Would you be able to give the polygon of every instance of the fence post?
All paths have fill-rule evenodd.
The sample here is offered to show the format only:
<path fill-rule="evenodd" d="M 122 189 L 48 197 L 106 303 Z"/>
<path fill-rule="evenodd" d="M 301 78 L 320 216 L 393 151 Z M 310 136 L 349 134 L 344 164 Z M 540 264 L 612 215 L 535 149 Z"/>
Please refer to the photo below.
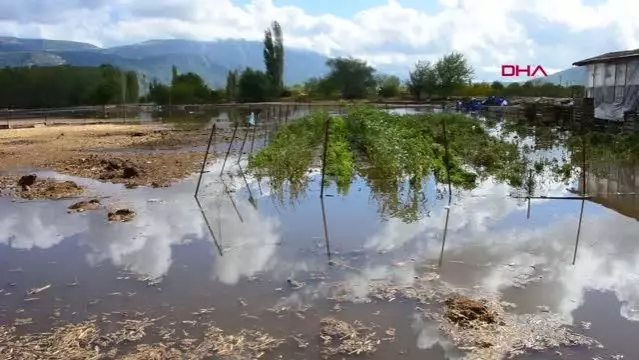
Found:
<path fill-rule="evenodd" d="M 206 153 L 205 153 L 202 165 L 197 184 L 194 196 L 197 198 L 199 191 L 201 183 L 208 157 L 208 156 L 214 135 L 216 131 L 216 124 L 214 123 L 210 134 L 207 146 Z"/>
<path fill-rule="evenodd" d="M 220 173 L 220 177 L 221 175 L 222 177 L 225 166 L 231 151 L 233 142 L 235 139 L 239 125 L 239 121 L 237 121 L 233 133 L 231 140 L 229 144 L 222 167 Z"/>

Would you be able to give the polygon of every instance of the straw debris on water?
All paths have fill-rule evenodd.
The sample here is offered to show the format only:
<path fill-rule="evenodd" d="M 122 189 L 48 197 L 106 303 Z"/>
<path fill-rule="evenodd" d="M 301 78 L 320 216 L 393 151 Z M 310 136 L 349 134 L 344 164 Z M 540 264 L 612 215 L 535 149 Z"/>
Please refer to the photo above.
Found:
<path fill-rule="evenodd" d="M 426 320 L 434 320 L 440 324 L 440 331 L 461 349 L 467 352 L 467 360 L 498 360 L 508 356 L 517 356 L 529 351 L 538 351 L 566 346 L 602 346 L 596 340 L 580 334 L 562 322 L 559 316 L 548 311 L 542 311 L 532 314 L 516 314 L 509 311 L 510 304 L 504 302 L 499 295 L 478 288 L 471 290 L 455 288 L 440 280 L 430 272 L 426 272 L 420 276 L 416 276 L 411 285 L 395 284 L 387 280 L 369 281 L 368 289 L 368 300 L 373 299 L 389 302 L 401 298 L 414 301 L 420 304 L 419 311 Z M 339 283 L 334 286 L 332 300 L 362 302 L 362 298 L 352 294 L 352 287 L 345 283 Z"/>
<path fill-rule="evenodd" d="M 321 331 L 320 335 L 321 343 L 321 353 L 326 358 L 336 355 L 357 355 L 374 353 L 377 349 L 377 347 L 382 341 L 371 326 L 365 326 L 361 321 L 356 321 L 351 324 L 332 317 L 326 317 L 321 320 Z M 382 339 L 391 341 L 394 340 L 395 329 L 390 329 L 385 332 L 390 337 Z"/>

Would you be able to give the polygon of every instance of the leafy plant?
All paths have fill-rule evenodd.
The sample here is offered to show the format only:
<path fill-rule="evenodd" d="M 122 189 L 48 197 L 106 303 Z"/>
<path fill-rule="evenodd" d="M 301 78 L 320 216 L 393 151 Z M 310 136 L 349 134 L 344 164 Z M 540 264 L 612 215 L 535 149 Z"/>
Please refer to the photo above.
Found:
<path fill-rule="evenodd" d="M 346 115 L 331 117 L 325 112 L 314 113 L 279 129 L 270 144 L 250 158 L 250 169 L 270 178 L 274 190 L 283 189 L 288 182 L 291 191 L 303 191 L 308 180 L 307 171 L 312 164 L 321 164 L 326 121 L 331 121 L 326 154 L 326 179 L 328 183 L 335 182 L 340 193 L 345 195 L 355 175 L 363 178 L 369 185 L 382 213 L 387 216 L 396 216 L 410 222 L 418 219 L 421 205 L 425 202 L 424 183 L 430 177 L 441 183 L 450 182 L 453 186 L 466 189 L 475 188 L 477 179 L 492 176 L 516 186 L 522 184 L 526 169 L 526 161 L 521 157 L 517 145 L 494 136 L 478 121 L 459 114 L 434 114 L 396 115 L 379 109 L 367 107 L 351 107 Z"/>

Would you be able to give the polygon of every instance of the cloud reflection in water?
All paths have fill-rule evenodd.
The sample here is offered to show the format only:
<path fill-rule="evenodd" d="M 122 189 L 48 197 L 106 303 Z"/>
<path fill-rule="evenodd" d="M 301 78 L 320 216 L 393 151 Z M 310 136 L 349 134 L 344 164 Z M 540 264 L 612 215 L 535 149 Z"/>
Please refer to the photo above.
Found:
<path fill-rule="evenodd" d="M 172 246 L 182 244 L 194 239 L 211 239 L 201 214 L 193 197 L 194 186 L 192 181 L 186 181 L 167 189 L 152 189 L 144 188 L 122 191 L 120 187 L 107 186 L 96 181 L 89 181 L 91 188 L 108 189 L 104 195 L 111 196 L 118 201 L 106 200 L 113 206 L 131 208 L 138 215 L 129 223 L 108 224 L 103 210 L 78 214 L 66 214 L 66 208 L 71 202 L 63 201 L 48 201 L 5 204 L 1 207 L 0 230 L 0 242 L 19 249 L 49 248 L 74 235 L 78 235 L 80 244 L 88 248 L 87 259 L 92 266 L 105 260 L 138 274 L 155 278 L 167 274 L 172 262 Z M 276 219 L 257 212 L 248 202 L 240 202 L 236 204 L 242 213 L 244 222 L 240 222 L 231 203 L 224 194 L 224 185 L 217 175 L 222 164 L 217 162 L 208 167 L 209 173 L 204 176 L 200 203 L 211 218 L 216 218 L 216 211 L 222 215 L 217 221 L 222 224 L 224 246 L 230 249 L 223 257 L 218 257 L 213 266 L 213 278 L 228 284 L 236 283 L 242 276 L 249 276 L 263 270 L 274 253 L 274 247 L 279 240 L 279 223 Z M 240 191 L 245 186 L 242 178 L 226 179 L 226 184 L 230 189 Z M 220 196 L 227 200 L 216 201 Z M 247 179 L 250 186 L 254 179 Z M 254 197 L 260 193 L 253 191 Z"/>

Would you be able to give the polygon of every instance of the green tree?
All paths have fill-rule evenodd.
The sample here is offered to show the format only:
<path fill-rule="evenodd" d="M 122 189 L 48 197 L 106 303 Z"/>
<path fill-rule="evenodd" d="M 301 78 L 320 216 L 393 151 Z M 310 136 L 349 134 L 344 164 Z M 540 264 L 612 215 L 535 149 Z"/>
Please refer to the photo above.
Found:
<path fill-rule="evenodd" d="M 169 104 L 170 100 L 170 92 L 171 90 L 169 86 L 161 83 L 154 79 L 149 85 L 148 100 L 157 104 L 161 105 L 165 105 Z"/>
<path fill-rule="evenodd" d="M 523 83 L 522 88 L 523 89 L 525 93 L 529 93 L 530 94 L 532 89 L 534 88 L 534 85 L 532 81 L 527 81 Z"/>
<path fill-rule="evenodd" d="M 499 81 L 495 81 L 491 83 L 491 88 L 494 90 L 499 91 L 504 89 L 504 85 L 500 82 Z"/>
<path fill-rule="evenodd" d="M 339 98 L 340 94 L 339 89 L 328 77 L 314 77 L 309 79 L 304 83 L 304 87 L 305 93 L 309 96 L 313 98 Z"/>
<path fill-rule="evenodd" d="M 229 102 L 237 100 L 238 90 L 238 80 L 239 74 L 237 70 L 230 70 L 227 75 L 226 86 L 226 98 Z"/>
<path fill-rule="evenodd" d="M 263 53 L 266 72 L 271 89 L 271 95 L 278 98 L 283 88 L 284 53 L 282 30 L 278 22 L 274 21 L 271 25 L 271 27 L 265 30 L 264 41 L 264 48 Z"/>
<path fill-rule="evenodd" d="M 415 65 L 413 70 L 409 72 L 409 79 L 406 84 L 409 93 L 417 100 L 421 100 L 424 95 L 431 94 L 435 91 L 437 84 L 437 74 L 434 67 L 427 61 L 418 61 Z"/>
<path fill-rule="evenodd" d="M 397 97 L 399 95 L 401 82 L 398 76 L 391 75 L 380 75 L 376 78 L 378 95 L 385 98 Z"/>
<path fill-rule="evenodd" d="M 462 89 L 465 85 L 469 84 L 472 79 L 474 72 L 473 68 L 469 65 L 463 54 L 456 52 L 444 56 L 436 62 L 434 67 L 437 75 L 437 83 L 438 93 L 443 96 L 449 96 Z"/>
<path fill-rule="evenodd" d="M 508 84 L 505 89 L 508 96 L 509 95 L 521 95 L 522 93 L 522 87 L 519 83 L 515 82 Z"/>
<path fill-rule="evenodd" d="M 211 101 L 211 90 L 199 75 L 191 72 L 180 74 L 175 77 L 171 86 L 171 92 L 172 102 L 176 104 L 187 104 L 191 103 L 198 104 L 207 103 Z"/>
<path fill-rule="evenodd" d="M 174 65 L 172 65 L 172 72 L 171 83 L 173 84 L 178 76 L 178 71 L 176 66 Z"/>
<path fill-rule="evenodd" d="M 238 99 L 243 102 L 260 102 L 265 100 L 269 94 L 270 84 L 268 75 L 264 72 L 250 68 L 246 68 L 240 75 L 238 83 Z"/>
<path fill-rule="evenodd" d="M 102 65 L 99 67 L 101 74 L 101 79 L 93 92 L 93 96 L 95 103 L 103 106 L 103 110 L 106 116 L 106 105 L 121 102 L 123 93 L 123 76 L 121 76 L 121 72 L 116 68 L 111 65 Z"/>
<path fill-rule="evenodd" d="M 112 66 L 92 67 L 83 67 L 65 65 L 49 67 L 21 67 L 0 69 L 0 108 L 27 108 L 50 107 L 62 107 L 82 105 L 91 105 L 111 103 L 118 103 L 122 101 L 122 94 L 124 74 L 122 70 Z"/>
<path fill-rule="evenodd" d="M 351 57 L 347 58 L 339 57 L 340 58 L 329 59 L 326 64 L 331 69 L 326 79 L 341 92 L 342 99 L 353 99 L 366 97 L 368 88 L 375 86 L 375 79 L 374 77 L 375 69 L 362 60 L 356 59 Z"/>
<path fill-rule="evenodd" d="M 126 94 L 125 101 L 128 103 L 134 103 L 138 102 L 139 96 L 139 81 L 137 73 L 134 71 L 127 71 L 125 76 L 125 80 Z"/>

